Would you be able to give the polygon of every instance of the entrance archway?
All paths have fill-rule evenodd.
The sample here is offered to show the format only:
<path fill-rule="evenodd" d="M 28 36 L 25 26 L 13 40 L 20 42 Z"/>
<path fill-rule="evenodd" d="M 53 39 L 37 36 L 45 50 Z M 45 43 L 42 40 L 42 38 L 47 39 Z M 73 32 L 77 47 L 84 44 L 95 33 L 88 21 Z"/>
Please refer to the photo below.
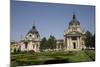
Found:
<path fill-rule="evenodd" d="M 73 49 L 76 49 L 76 44 L 77 43 L 73 42 Z"/>

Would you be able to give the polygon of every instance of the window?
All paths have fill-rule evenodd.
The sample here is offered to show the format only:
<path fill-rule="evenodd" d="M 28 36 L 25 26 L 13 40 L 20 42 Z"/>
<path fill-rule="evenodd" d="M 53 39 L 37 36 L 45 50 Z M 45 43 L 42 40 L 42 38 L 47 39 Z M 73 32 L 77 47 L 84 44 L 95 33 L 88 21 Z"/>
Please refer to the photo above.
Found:
<path fill-rule="evenodd" d="M 27 42 L 24 42 L 25 46 L 26 49 L 28 44 Z"/>
<path fill-rule="evenodd" d="M 32 37 L 31 33 L 29 36 L 30 37 Z"/>
<path fill-rule="evenodd" d="M 37 39 L 39 36 L 40 35 L 37 35 Z"/>
<path fill-rule="evenodd" d="M 77 40 L 77 37 L 73 36 L 72 39 L 73 40 Z"/>
<path fill-rule="evenodd" d="M 30 35 L 29 35 L 30 37 L 32 36 Z"/>
<path fill-rule="evenodd" d="M 76 27 L 72 27 L 72 31 L 76 31 L 78 29 Z"/>

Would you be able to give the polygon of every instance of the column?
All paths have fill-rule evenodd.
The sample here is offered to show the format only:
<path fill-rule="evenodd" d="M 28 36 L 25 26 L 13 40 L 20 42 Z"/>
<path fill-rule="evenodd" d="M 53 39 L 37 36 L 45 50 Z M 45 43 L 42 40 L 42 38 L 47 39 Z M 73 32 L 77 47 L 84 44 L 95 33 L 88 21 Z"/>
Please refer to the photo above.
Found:
<path fill-rule="evenodd" d="M 38 42 L 34 44 L 36 44 L 36 52 L 39 52 L 40 50 L 39 51 L 40 43 Z"/>
<path fill-rule="evenodd" d="M 67 36 L 67 49 L 69 49 L 69 38 Z"/>
<path fill-rule="evenodd" d="M 33 43 L 31 42 L 29 42 L 27 47 L 28 51 L 31 50 L 33 50 Z"/>
<path fill-rule="evenodd" d="M 66 42 L 66 36 L 64 39 L 64 47 L 65 51 L 67 48 L 66 47 L 67 43 Z"/>
<path fill-rule="evenodd" d="M 67 43 L 67 37 L 65 42 L 66 44 L 65 45 L 65 49 L 67 49 L 68 48 Z"/>
<path fill-rule="evenodd" d="M 37 48 L 35 43 L 34 46 L 34 51 L 37 52 Z"/>
<path fill-rule="evenodd" d="M 80 47 L 79 48 L 80 44 L 80 41 L 78 36 L 77 39 L 78 43 L 77 46 L 78 50 Z"/>
<path fill-rule="evenodd" d="M 21 51 L 25 51 L 26 49 L 25 50 L 25 45 L 22 41 L 20 44 L 21 44 Z"/>
<path fill-rule="evenodd" d="M 82 40 L 80 36 L 79 41 L 80 41 L 79 43 L 79 45 L 80 43 L 79 48 L 82 49 L 82 43 L 81 39 Z"/>
<path fill-rule="evenodd" d="M 73 45 L 71 43 L 71 36 L 69 39 L 69 48 L 70 50 L 73 49 Z"/>
<path fill-rule="evenodd" d="M 38 42 L 37 46 L 38 44 L 38 52 L 39 50 L 40 44 Z"/>
<path fill-rule="evenodd" d="M 61 51 L 61 44 L 59 44 L 60 48 Z"/>

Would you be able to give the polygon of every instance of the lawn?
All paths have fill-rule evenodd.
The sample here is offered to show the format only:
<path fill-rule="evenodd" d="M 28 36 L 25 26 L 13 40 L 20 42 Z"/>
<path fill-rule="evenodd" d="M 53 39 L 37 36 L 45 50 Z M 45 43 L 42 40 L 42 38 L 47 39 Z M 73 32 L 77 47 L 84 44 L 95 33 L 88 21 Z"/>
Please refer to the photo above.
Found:
<path fill-rule="evenodd" d="M 28 53 L 24 54 L 11 54 L 11 67 L 18 66 L 34 65 L 47 64 L 62 63 L 67 63 L 82 62 L 95 61 L 95 54 L 94 50 L 86 50 L 82 51 L 78 51 L 70 52 L 72 51 L 68 52 L 60 52 L 62 51 L 58 52 L 48 52 L 34 53 L 28 54 L 30 53 L 26 54 Z"/>

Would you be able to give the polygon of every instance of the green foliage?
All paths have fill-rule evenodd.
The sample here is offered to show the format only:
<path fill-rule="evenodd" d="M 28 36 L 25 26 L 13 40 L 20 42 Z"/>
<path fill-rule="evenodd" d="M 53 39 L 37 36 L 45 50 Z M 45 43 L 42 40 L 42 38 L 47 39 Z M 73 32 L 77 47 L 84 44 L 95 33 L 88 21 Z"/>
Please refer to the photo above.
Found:
<path fill-rule="evenodd" d="M 89 59 L 90 57 L 92 61 L 95 61 L 95 50 L 85 50 L 85 52 L 89 57 Z"/>
<path fill-rule="evenodd" d="M 87 48 L 90 47 L 95 47 L 95 35 L 92 35 L 92 33 L 88 31 L 86 33 L 85 44 Z"/>
<path fill-rule="evenodd" d="M 60 63 L 64 62 L 62 61 L 63 59 L 65 63 L 67 63 L 71 62 L 69 63 L 74 62 L 80 62 L 93 61 L 93 58 L 95 61 L 95 51 L 91 50 L 88 50 L 84 51 L 79 51 L 65 52 L 43 52 L 31 54 L 17 54 L 11 55 L 11 63 L 12 67 L 16 66 L 31 65 L 35 65 L 44 64 L 48 62 L 48 65 L 50 63 L 47 61 L 50 61 L 51 64 L 51 60 L 53 63 L 56 63 L 56 60 L 60 62 Z"/>
<path fill-rule="evenodd" d="M 56 40 L 54 36 L 50 35 L 50 38 L 49 36 L 48 40 L 44 37 L 41 41 L 40 46 L 40 50 L 43 51 L 45 49 L 55 49 L 56 47 Z"/>
<path fill-rule="evenodd" d="M 17 53 L 21 53 L 21 50 L 19 49 L 18 48 Z"/>
<path fill-rule="evenodd" d="M 18 53 L 17 52 L 16 48 L 15 50 L 14 48 L 14 54 Z"/>
<path fill-rule="evenodd" d="M 95 33 L 92 37 L 92 42 L 91 46 L 94 47 L 95 47 Z"/>
<path fill-rule="evenodd" d="M 55 49 L 56 47 L 56 40 L 54 36 L 50 35 L 50 36 L 47 42 L 49 47 L 51 48 L 49 49 Z"/>
<path fill-rule="evenodd" d="M 32 54 L 36 51 L 33 50 L 31 50 L 26 53 L 31 54 Z"/>
<path fill-rule="evenodd" d="M 19 55 L 20 54 L 27 54 L 27 51 L 20 51 Z"/>
<path fill-rule="evenodd" d="M 40 46 L 40 50 L 43 51 L 43 50 L 48 48 L 47 41 L 45 37 L 41 40 Z"/>

